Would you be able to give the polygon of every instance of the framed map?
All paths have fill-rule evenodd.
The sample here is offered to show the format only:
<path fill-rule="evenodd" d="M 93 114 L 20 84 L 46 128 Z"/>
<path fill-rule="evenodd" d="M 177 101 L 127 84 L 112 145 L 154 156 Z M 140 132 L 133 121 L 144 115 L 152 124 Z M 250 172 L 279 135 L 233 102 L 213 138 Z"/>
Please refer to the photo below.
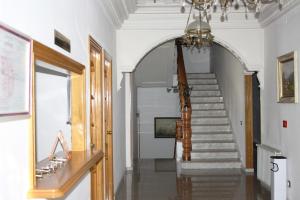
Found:
<path fill-rule="evenodd" d="M 31 113 L 30 112 L 30 92 L 31 70 L 31 39 L 1 24 L 0 25 L 0 116 L 27 114 Z"/>

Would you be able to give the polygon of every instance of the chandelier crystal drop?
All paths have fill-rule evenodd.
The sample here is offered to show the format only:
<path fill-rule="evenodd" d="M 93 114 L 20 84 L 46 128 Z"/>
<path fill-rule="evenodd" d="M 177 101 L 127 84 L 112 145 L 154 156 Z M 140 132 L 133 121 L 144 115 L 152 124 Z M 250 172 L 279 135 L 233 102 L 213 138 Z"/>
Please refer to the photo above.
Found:
<path fill-rule="evenodd" d="M 219 8 L 221 9 L 221 21 L 224 21 L 228 19 L 227 15 L 230 10 L 233 6 L 237 9 L 240 5 L 244 5 L 245 9 L 246 17 L 249 10 L 256 13 L 256 14 L 260 12 L 263 4 L 268 4 L 276 2 L 279 4 L 279 8 L 281 8 L 284 0 L 182 0 L 183 2 L 182 9 L 180 10 L 185 11 L 184 7 L 186 3 L 191 4 L 190 9 L 185 30 L 185 34 L 181 39 L 181 44 L 187 47 L 195 47 L 199 49 L 204 46 L 205 47 L 210 46 L 212 43 L 214 38 L 211 32 L 211 28 L 209 24 L 211 17 L 212 12 Z M 195 21 L 189 23 L 191 15 L 193 9 L 199 11 L 199 14 Z M 204 18 L 206 21 L 201 20 Z"/>
<path fill-rule="evenodd" d="M 276 2 L 280 5 L 278 6 L 281 7 L 283 3 L 283 0 L 183 0 L 184 4 L 187 3 L 192 5 L 195 9 L 208 11 L 207 12 L 207 13 L 211 13 L 212 8 L 214 10 L 218 7 L 220 7 L 222 15 L 221 18 L 223 18 L 228 12 L 233 5 L 236 8 L 240 7 L 238 6 L 243 4 L 247 11 L 247 9 L 252 10 L 257 13 L 258 13 L 262 10 L 261 9 L 264 4 L 268 4 Z"/>

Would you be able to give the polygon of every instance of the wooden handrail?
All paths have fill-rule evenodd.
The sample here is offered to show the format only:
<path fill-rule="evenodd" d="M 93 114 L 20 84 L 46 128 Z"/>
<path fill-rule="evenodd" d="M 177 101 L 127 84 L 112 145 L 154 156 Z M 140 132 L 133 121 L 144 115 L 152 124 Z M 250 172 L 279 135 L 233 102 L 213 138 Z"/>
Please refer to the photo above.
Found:
<path fill-rule="evenodd" d="M 183 147 L 183 151 L 182 160 L 186 161 L 191 159 L 191 132 L 192 134 L 191 127 L 191 114 L 192 112 L 190 98 L 190 89 L 188 85 L 185 68 L 183 56 L 182 49 L 181 45 L 176 42 L 177 44 L 177 61 L 178 69 L 177 67 L 178 84 L 181 112 L 181 119 L 179 123 L 178 121 L 178 126 L 181 125 L 181 129 L 177 127 L 177 140 L 181 139 Z"/>

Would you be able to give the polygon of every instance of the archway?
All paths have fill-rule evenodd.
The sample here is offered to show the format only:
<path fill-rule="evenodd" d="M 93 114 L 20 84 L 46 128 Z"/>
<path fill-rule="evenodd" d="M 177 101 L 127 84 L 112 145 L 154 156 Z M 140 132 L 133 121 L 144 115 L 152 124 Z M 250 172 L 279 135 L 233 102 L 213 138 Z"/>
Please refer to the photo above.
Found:
<path fill-rule="evenodd" d="M 247 61 L 237 49 L 233 46 L 229 44 L 226 41 L 216 37 L 214 42 L 229 51 L 241 64 L 243 70 L 241 71 L 245 72 L 249 72 Z M 173 35 L 173 36 L 156 40 L 156 42 L 150 46 L 144 49 L 148 49 L 139 54 L 139 58 L 134 61 L 134 68 L 129 72 L 134 72 L 142 60 L 152 51 L 158 47 L 165 43 L 173 40 L 182 35 Z M 133 104 L 131 102 L 130 106 L 131 107 L 125 110 L 132 111 Z M 136 114 L 134 113 L 130 113 L 127 115 L 126 113 L 126 116 L 132 116 Z M 246 119 L 242 118 L 240 123 L 241 123 L 242 125 L 245 120 Z M 126 89 L 125 87 L 125 91 L 130 91 L 130 86 Z M 243 160 L 245 160 L 245 153 L 243 153 Z M 126 79 L 130 82 L 132 78 L 131 78 Z M 132 138 L 132 132 L 129 137 Z M 243 149 L 245 149 L 244 144 L 242 148 Z M 242 138 L 244 141 L 245 142 L 245 138 Z M 133 149 L 132 145 L 130 148 Z M 132 94 L 131 91 L 130 94 Z M 133 143 L 134 142 L 130 143 L 133 144 Z M 126 76 L 129 77 L 131 76 Z M 243 110 L 245 109 L 244 107 Z M 128 120 L 131 121 L 133 120 Z M 131 130 L 133 129 L 128 129 Z"/>

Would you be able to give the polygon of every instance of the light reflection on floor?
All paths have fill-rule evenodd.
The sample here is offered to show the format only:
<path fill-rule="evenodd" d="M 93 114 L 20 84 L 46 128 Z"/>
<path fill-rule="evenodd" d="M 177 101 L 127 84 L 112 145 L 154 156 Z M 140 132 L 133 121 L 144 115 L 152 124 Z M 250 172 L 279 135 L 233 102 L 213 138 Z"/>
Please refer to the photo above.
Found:
<path fill-rule="evenodd" d="M 128 173 L 123 180 L 116 195 L 116 200 L 270 200 L 270 195 L 268 191 L 262 188 L 256 179 L 256 177 L 252 175 L 248 175 L 236 170 L 221 170 L 205 171 L 181 172 L 185 174 L 180 174 L 176 172 L 176 164 L 175 160 L 165 159 L 148 159 L 146 160 L 140 160 L 132 173 Z"/>

